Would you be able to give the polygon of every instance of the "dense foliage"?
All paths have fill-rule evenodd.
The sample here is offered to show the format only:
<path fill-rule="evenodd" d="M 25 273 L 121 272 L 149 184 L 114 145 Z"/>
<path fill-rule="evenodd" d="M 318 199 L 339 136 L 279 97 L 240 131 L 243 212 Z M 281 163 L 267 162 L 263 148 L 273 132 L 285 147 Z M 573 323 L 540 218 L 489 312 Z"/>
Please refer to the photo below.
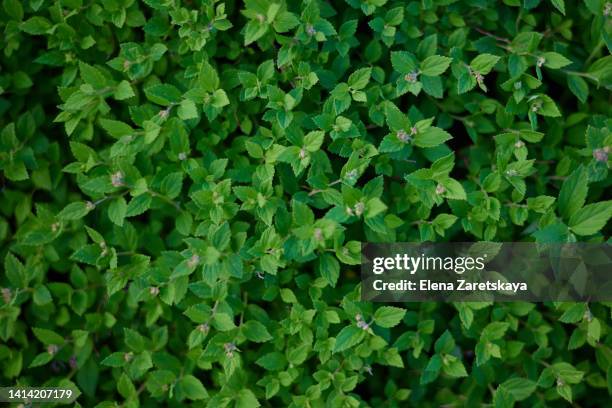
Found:
<path fill-rule="evenodd" d="M 602 0 L 342 1 L 228 0 L 1 0 L 0 116 L 0 385 L 77 385 L 81 406 L 206 406 L 211 407 L 510 406 L 606 406 L 612 392 L 611 305 L 596 303 L 419 303 L 388 305 L 361 302 L 359 282 L 360 242 L 429 241 L 475 241 L 602 242 L 609 238 L 610 199 L 612 4 Z"/>

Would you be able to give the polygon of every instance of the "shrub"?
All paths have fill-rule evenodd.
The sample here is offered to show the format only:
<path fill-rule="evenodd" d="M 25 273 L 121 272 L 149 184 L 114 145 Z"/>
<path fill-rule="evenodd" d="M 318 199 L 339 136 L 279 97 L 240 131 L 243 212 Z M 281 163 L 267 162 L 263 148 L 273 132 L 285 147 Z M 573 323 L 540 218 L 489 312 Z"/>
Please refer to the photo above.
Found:
<path fill-rule="evenodd" d="M 600 0 L 409 1 L 353 0 L 327 2 L 164 0 L 3 0 L 0 15 L 3 34 L 0 79 L 0 250 L 4 271 L 0 278 L 0 360 L 2 384 L 59 385 L 77 384 L 81 406 L 184 406 L 235 407 L 480 406 L 562 406 L 574 401 L 583 406 L 605 406 L 612 391 L 612 338 L 609 331 L 610 303 L 411 303 L 392 306 L 359 301 L 360 242 L 475 241 L 602 242 L 609 238 L 610 196 L 611 4 Z"/>

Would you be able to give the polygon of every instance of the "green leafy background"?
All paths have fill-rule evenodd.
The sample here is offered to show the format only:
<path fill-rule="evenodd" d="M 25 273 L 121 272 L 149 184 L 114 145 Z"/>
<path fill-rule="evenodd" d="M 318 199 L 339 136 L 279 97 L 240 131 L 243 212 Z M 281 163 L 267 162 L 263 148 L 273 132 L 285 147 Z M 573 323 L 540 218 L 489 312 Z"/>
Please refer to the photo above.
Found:
<path fill-rule="evenodd" d="M 602 242 L 609 239 L 610 199 L 612 5 L 601 0 L 347 1 L 61 0 L 1 0 L 0 113 L 0 385 L 77 385 L 80 406 L 119 407 L 186 406 L 230 407 L 485 406 L 606 406 L 612 393 L 611 304 L 596 303 L 421 303 L 386 305 L 360 302 L 359 271 L 361 242 L 475 241 Z"/>

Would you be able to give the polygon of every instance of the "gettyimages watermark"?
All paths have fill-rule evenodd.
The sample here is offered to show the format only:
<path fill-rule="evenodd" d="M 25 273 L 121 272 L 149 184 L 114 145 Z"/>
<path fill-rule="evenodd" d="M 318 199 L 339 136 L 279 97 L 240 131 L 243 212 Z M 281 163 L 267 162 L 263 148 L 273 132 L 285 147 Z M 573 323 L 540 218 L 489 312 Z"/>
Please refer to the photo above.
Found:
<path fill-rule="evenodd" d="M 500 243 L 488 242 L 472 243 L 401 243 L 385 244 L 363 243 L 362 248 L 361 275 L 362 279 L 362 299 L 369 301 L 392 302 L 421 301 L 612 301 L 612 246 L 608 243 L 564 243 L 542 244 L 523 242 Z"/>

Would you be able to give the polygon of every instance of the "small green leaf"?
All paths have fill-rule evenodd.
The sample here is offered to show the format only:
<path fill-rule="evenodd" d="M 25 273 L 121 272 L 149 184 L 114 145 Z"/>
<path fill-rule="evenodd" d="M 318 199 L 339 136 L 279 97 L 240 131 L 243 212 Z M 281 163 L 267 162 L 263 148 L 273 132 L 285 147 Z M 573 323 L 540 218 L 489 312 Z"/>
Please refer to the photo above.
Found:
<path fill-rule="evenodd" d="M 606 224 L 612 215 L 612 200 L 610 200 L 586 205 L 571 216 L 569 223 L 570 228 L 576 235 L 591 235 L 600 231 Z"/>
<path fill-rule="evenodd" d="M 41 341 L 44 345 L 54 345 L 58 346 L 64 344 L 64 338 L 60 335 L 53 331 L 48 329 L 34 327 L 32 330 L 37 339 Z"/>
<path fill-rule="evenodd" d="M 350 75 L 347 83 L 350 88 L 354 90 L 358 90 L 362 89 L 366 87 L 370 79 L 371 75 L 371 70 L 373 69 L 369 68 L 362 68 L 357 70 Z"/>
<path fill-rule="evenodd" d="M 179 90 L 175 87 L 171 85 L 167 84 L 158 84 L 146 88 L 144 92 L 146 96 L 150 101 L 159 105 L 166 106 L 179 103 L 181 99 L 181 94 Z"/>
<path fill-rule="evenodd" d="M 92 203 L 80 202 L 74 202 L 69 204 L 60 211 L 57 216 L 59 220 L 66 221 L 77 220 L 82 218 L 90 212 L 94 207 Z"/>
<path fill-rule="evenodd" d="M 586 170 L 583 166 L 578 166 L 562 184 L 558 200 L 558 206 L 560 214 L 565 220 L 569 220 L 584 204 L 588 193 L 588 174 Z"/>
<path fill-rule="evenodd" d="M 564 15 L 565 15 L 565 5 L 564 0 L 551 0 L 551 2 L 556 9 Z"/>
<path fill-rule="evenodd" d="M 547 68 L 556 69 L 562 68 L 572 63 L 573 62 L 560 54 L 555 52 L 546 52 L 542 54 L 542 58 L 544 58 L 544 64 Z"/>
<path fill-rule="evenodd" d="M 108 208 L 108 213 L 109 219 L 116 225 L 122 227 L 126 216 L 127 210 L 127 204 L 124 198 L 121 196 L 114 199 L 110 204 Z"/>
<path fill-rule="evenodd" d="M 426 58 L 421 64 L 421 72 L 423 75 L 434 76 L 438 76 L 445 72 L 448 68 L 452 60 L 452 58 L 437 55 L 433 55 Z"/>
<path fill-rule="evenodd" d="M 390 306 L 384 306 L 377 309 L 374 315 L 374 322 L 379 326 L 388 328 L 396 326 L 402 319 L 406 313 L 406 309 Z"/>
<path fill-rule="evenodd" d="M 419 147 L 425 148 L 430 147 L 436 147 L 449 140 L 453 138 L 449 133 L 444 130 L 437 127 L 432 126 L 422 132 L 417 133 L 417 134 L 414 138 L 414 144 Z"/>
<path fill-rule="evenodd" d="M 233 318 L 229 315 L 225 313 L 216 313 L 213 317 L 213 325 L 217 330 L 222 331 L 227 331 L 232 329 L 236 327 Z"/>
<path fill-rule="evenodd" d="M 46 286 L 42 285 L 40 285 L 34 290 L 33 295 L 33 299 L 34 303 L 40 306 L 48 304 L 52 302 L 52 298 L 50 293 Z"/>
<path fill-rule="evenodd" d="M 534 381 L 524 378 L 517 377 L 506 380 L 499 386 L 509 393 L 513 397 L 515 401 L 522 401 L 526 399 L 535 392 L 536 388 L 536 384 Z"/>
<path fill-rule="evenodd" d="M 351 325 L 343 328 L 338 334 L 335 339 L 333 350 L 334 354 L 340 352 L 352 347 L 360 342 L 364 338 L 365 334 L 364 330 L 353 325 Z"/>
<path fill-rule="evenodd" d="M 246 338 L 251 341 L 259 343 L 268 341 L 272 339 L 272 337 L 266 328 L 263 324 L 257 321 L 253 320 L 249 320 L 241 326 L 241 329 Z"/>
<path fill-rule="evenodd" d="M 317 270 L 324 279 L 333 287 L 335 287 L 340 273 L 340 266 L 338 261 L 332 254 L 325 253 L 319 257 L 318 266 Z"/>
<path fill-rule="evenodd" d="M 199 400 L 203 399 L 208 398 L 208 394 L 206 390 L 201 381 L 192 375 L 187 374 L 180 378 L 177 384 L 177 387 L 180 391 L 187 399 L 194 400 Z"/>
<path fill-rule="evenodd" d="M 501 57 L 486 53 L 477 56 L 471 61 L 470 66 L 473 70 L 483 75 L 485 75 L 489 73 L 497 63 Z"/>

